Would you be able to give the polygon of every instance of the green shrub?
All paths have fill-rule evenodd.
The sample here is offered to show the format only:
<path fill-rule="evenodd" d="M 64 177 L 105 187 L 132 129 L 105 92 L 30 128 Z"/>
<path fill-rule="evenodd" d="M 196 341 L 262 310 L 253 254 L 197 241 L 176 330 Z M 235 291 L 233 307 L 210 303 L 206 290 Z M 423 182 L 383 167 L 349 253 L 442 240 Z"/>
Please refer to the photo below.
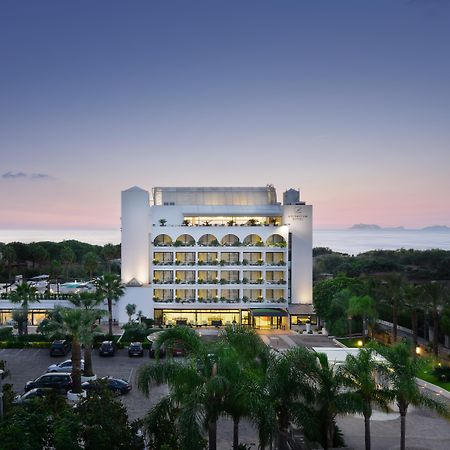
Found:
<path fill-rule="evenodd" d="M 51 344 L 50 342 L 32 342 L 28 345 L 32 348 L 36 348 L 40 349 L 45 348 L 50 348 Z"/>
<path fill-rule="evenodd" d="M 9 340 L 12 338 L 13 334 L 13 327 L 1 327 L 0 330 L 0 340 Z"/>

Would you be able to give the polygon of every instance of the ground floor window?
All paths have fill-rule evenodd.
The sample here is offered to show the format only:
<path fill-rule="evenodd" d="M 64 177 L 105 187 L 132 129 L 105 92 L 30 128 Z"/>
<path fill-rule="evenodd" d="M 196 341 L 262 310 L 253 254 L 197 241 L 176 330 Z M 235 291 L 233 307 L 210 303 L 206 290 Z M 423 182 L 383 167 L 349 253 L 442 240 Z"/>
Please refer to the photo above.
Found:
<path fill-rule="evenodd" d="M 274 309 L 249 310 L 229 309 L 225 310 L 219 309 L 187 309 L 183 310 L 177 309 L 155 309 L 154 316 L 156 325 L 166 326 L 185 325 L 200 327 L 205 326 L 225 326 L 235 324 L 240 324 L 250 326 L 257 329 L 284 329 L 288 328 L 288 317 L 286 311 Z"/>
<path fill-rule="evenodd" d="M 308 322 L 312 325 L 317 325 L 317 315 L 299 314 L 297 315 L 291 315 L 290 318 L 291 326 L 294 325 L 306 325 Z"/>
<path fill-rule="evenodd" d="M 45 310 L 30 310 L 28 314 L 28 324 L 34 326 L 39 325 L 42 320 L 45 319 L 49 312 Z M 12 325 L 12 310 L 0 310 L 0 325 Z"/>

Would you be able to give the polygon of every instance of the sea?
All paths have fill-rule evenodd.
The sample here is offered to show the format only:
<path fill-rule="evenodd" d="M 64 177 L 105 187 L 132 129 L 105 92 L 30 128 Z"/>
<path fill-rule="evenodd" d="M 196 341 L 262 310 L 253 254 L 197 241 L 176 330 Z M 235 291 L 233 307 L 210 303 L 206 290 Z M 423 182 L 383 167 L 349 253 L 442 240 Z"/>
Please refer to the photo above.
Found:
<path fill-rule="evenodd" d="M 327 247 L 335 251 L 354 255 L 372 250 L 381 249 L 393 250 L 402 248 L 423 250 L 428 249 L 441 249 L 450 250 L 450 231 L 412 230 L 405 229 L 399 230 L 377 230 L 323 229 L 315 229 L 313 233 L 313 247 Z M 25 243 L 44 241 L 51 241 L 58 242 L 66 240 L 76 240 L 98 245 L 104 245 L 108 243 L 118 244 L 120 240 L 120 229 L 64 229 L 44 230 L 18 229 L 14 230 L 8 229 L 0 229 L 0 242 L 7 243 L 17 241 Z"/>

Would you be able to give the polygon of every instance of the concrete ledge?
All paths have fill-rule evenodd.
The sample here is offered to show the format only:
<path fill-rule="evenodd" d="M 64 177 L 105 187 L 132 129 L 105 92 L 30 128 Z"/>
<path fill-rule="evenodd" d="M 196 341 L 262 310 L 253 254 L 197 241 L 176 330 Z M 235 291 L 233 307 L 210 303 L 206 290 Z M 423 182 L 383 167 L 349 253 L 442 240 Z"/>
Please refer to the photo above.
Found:
<path fill-rule="evenodd" d="M 440 395 L 448 399 L 450 399 L 450 392 L 438 386 L 431 383 L 418 378 L 416 378 L 416 380 L 417 384 L 421 387 L 429 390 L 433 392 L 438 395 Z"/>

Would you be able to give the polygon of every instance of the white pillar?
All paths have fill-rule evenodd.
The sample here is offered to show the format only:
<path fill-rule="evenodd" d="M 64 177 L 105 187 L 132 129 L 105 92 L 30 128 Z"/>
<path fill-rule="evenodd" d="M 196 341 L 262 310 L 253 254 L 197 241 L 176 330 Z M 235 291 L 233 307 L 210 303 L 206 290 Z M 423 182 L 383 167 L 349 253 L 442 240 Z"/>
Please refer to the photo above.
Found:
<path fill-rule="evenodd" d="M 141 284 L 149 284 L 149 231 L 150 217 L 149 192 L 137 187 L 133 187 L 122 192 L 121 201 L 121 219 L 122 227 L 121 250 L 121 272 L 122 282 L 127 283 L 134 279 Z"/>
<path fill-rule="evenodd" d="M 313 271 L 312 250 L 312 205 L 285 205 L 283 208 L 283 224 L 289 225 L 289 232 L 291 236 L 291 302 L 294 304 L 312 304 L 312 285 L 313 279 L 312 275 Z"/>

